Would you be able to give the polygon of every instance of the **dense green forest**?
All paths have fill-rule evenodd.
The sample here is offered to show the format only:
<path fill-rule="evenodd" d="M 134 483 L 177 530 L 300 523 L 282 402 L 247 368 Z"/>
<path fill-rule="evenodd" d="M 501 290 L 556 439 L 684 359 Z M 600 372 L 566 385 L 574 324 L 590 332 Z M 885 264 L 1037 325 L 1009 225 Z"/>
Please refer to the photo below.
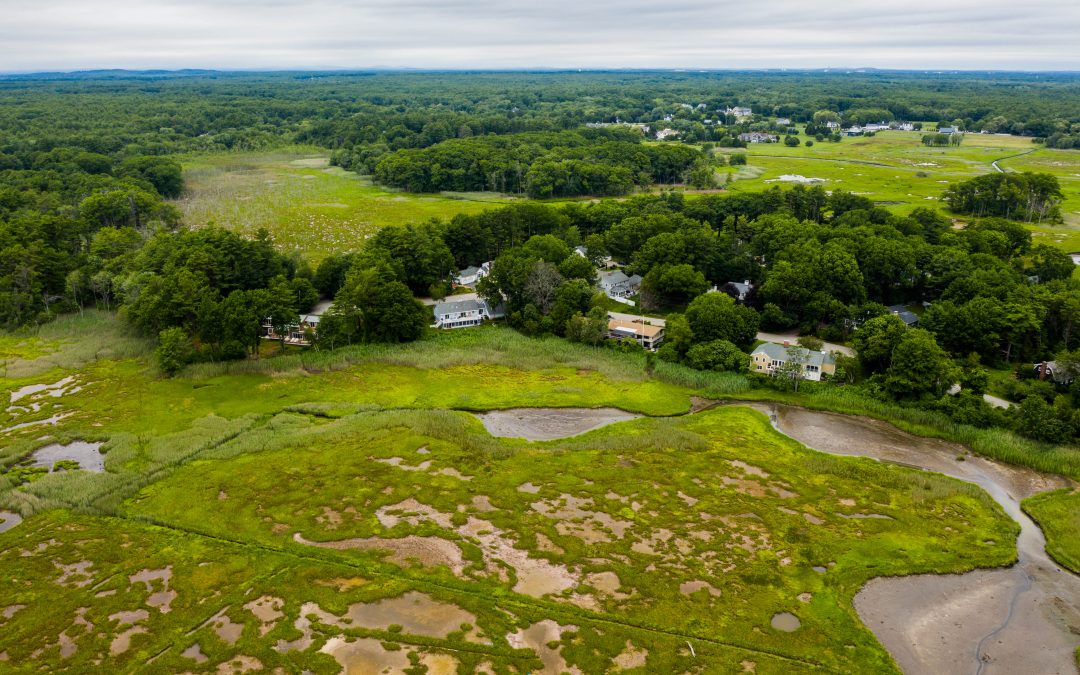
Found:
<path fill-rule="evenodd" d="M 953 185 L 948 197 L 951 208 L 974 219 L 961 230 L 932 208 L 900 216 L 858 195 L 814 187 L 685 199 L 673 194 L 560 206 L 525 205 L 384 229 L 348 254 L 329 256 L 315 271 L 295 253 L 276 250 L 264 234 L 252 239 L 182 220 L 170 201 L 184 190 L 175 152 L 269 148 L 302 141 L 327 148 L 338 163 L 410 191 L 519 191 L 535 197 L 626 195 L 645 185 L 683 181 L 703 159 L 700 150 L 679 142 L 647 143 L 637 128 L 582 126 L 617 120 L 680 130 L 684 140 L 732 138 L 703 124 L 728 105 L 752 106 L 756 112 L 810 122 L 824 109 L 849 122 L 896 119 L 946 122 L 974 130 L 1012 131 L 1060 142 L 1080 125 L 1080 78 L 1071 75 L 860 73 L 488 73 L 105 74 L 0 79 L 0 323 L 17 327 L 94 305 L 119 310 L 138 331 L 160 338 L 166 371 L 196 359 L 236 358 L 257 352 L 263 320 L 284 328 L 322 297 L 338 300 L 319 330 L 319 349 L 357 341 L 407 341 L 420 337 L 431 317 L 413 296 L 446 293 L 454 269 L 493 260 L 493 271 L 479 290 L 493 300 L 506 300 L 510 325 L 530 335 L 551 334 L 599 344 L 606 324 L 604 300 L 593 295 L 594 267 L 571 249 L 583 245 L 593 261 L 608 254 L 644 278 L 641 303 L 669 315 L 668 339 L 657 357 L 707 369 L 740 369 L 757 328 L 786 329 L 857 345 L 859 360 L 843 361 L 832 386 L 856 387 L 868 395 L 941 410 L 960 422 L 1003 425 L 1050 442 L 1080 438 L 1080 393 L 1046 381 L 1012 380 L 1010 394 L 1022 404 L 1005 413 L 989 408 L 978 395 L 986 388 L 987 365 L 1031 374 L 1031 362 L 1054 357 L 1073 365 L 1080 292 L 1068 255 L 1033 241 L 1019 220 L 1054 220 L 1060 193 L 1055 177 L 1037 174 L 1000 174 Z M 747 307 L 704 292 L 715 284 L 747 279 L 758 289 Z M 928 304 L 919 328 L 909 328 L 885 310 L 893 303 Z M 959 380 L 965 393 L 944 395 Z"/>

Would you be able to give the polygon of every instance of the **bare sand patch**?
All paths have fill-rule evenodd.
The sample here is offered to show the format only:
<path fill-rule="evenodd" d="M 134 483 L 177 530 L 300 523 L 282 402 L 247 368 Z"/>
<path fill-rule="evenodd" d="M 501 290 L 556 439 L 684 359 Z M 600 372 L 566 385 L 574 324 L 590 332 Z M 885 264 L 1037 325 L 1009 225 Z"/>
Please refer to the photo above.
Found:
<path fill-rule="evenodd" d="M 617 671 L 629 670 L 646 666 L 648 650 L 636 648 L 631 641 L 627 640 L 624 648 L 622 652 L 613 658 L 613 665 Z"/>
<path fill-rule="evenodd" d="M 263 664 L 257 658 L 243 655 L 239 655 L 228 661 L 219 664 L 217 670 L 218 675 L 241 675 L 248 672 L 258 671 L 263 669 Z"/>
<path fill-rule="evenodd" d="M 530 494 L 535 494 L 540 491 L 540 487 L 535 485 L 530 482 L 527 482 L 522 484 L 517 487 L 517 491 Z"/>
<path fill-rule="evenodd" d="M 569 672 L 575 675 L 582 675 L 580 670 L 575 666 L 568 666 L 561 652 L 561 645 L 558 644 L 564 632 L 577 631 L 577 626 L 570 625 L 562 626 L 550 619 L 545 619 L 528 627 L 507 635 L 506 638 L 511 647 L 517 649 L 530 649 L 534 651 L 544 664 L 544 673 L 560 673 Z M 548 645 L 556 644 L 555 649 Z"/>
<path fill-rule="evenodd" d="M 458 671 L 458 667 L 459 663 L 457 659 L 447 654 L 424 653 L 419 657 L 421 662 L 427 669 L 427 675 L 456 675 Z"/>
<path fill-rule="evenodd" d="M 222 641 L 231 646 L 236 644 L 242 634 L 244 628 L 243 624 L 233 622 L 227 615 L 228 608 L 226 607 L 211 619 L 211 624 L 215 633 Z"/>
<path fill-rule="evenodd" d="M 426 460 L 417 465 L 405 464 L 405 458 L 395 456 L 390 458 L 371 458 L 375 461 L 408 471 L 426 471 L 432 464 L 431 460 Z"/>
<path fill-rule="evenodd" d="M 55 582 L 57 585 L 77 588 L 82 588 L 90 585 L 93 581 L 93 576 L 89 569 L 93 566 L 93 562 L 88 560 L 81 561 L 65 565 L 54 561 L 54 566 L 60 571 L 60 575 Z"/>
<path fill-rule="evenodd" d="M 721 591 L 708 582 L 701 580 L 694 580 L 681 583 L 679 589 L 683 595 L 689 596 L 701 590 L 707 590 L 711 597 L 721 597 Z"/>
<path fill-rule="evenodd" d="M 760 477 L 767 478 L 771 475 L 759 467 L 747 463 L 740 460 L 731 460 L 730 463 L 735 466 L 743 470 L 745 473 Z"/>
<path fill-rule="evenodd" d="M 542 558 L 529 557 L 529 552 L 515 547 L 513 541 L 503 535 L 501 531 L 489 522 L 471 516 L 466 524 L 458 529 L 459 533 L 477 541 L 490 568 L 496 560 L 512 567 L 517 578 L 513 591 L 538 598 L 550 594 L 560 593 L 577 585 L 577 577 L 563 565 L 559 565 Z"/>
<path fill-rule="evenodd" d="M 437 537 L 425 537 L 413 535 L 400 538 L 371 537 L 322 542 L 309 541 L 296 532 L 293 539 L 299 543 L 315 547 L 342 550 L 350 549 L 388 552 L 387 559 L 401 566 L 409 566 L 416 563 L 426 567 L 448 566 L 457 576 L 463 573 L 465 562 L 461 550 L 454 542 Z"/>
<path fill-rule="evenodd" d="M 451 515 L 441 512 L 430 506 L 419 502 L 411 497 L 396 504 L 383 506 L 376 510 L 375 516 L 383 527 L 391 529 L 403 521 L 414 527 L 426 520 L 433 522 L 444 528 L 451 528 Z"/>
<path fill-rule="evenodd" d="M 194 660 L 196 663 L 200 664 L 204 663 L 209 659 L 206 655 L 202 653 L 200 643 L 195 643 L 181 652 L 182 657 Z"/>
<path fill-rule="evenodd" d="M 264 636 L 272 630 L 280 619 L 284 617 L 283 609 L 285 604 L 283 599 L 267 595 L 265 595 L 244 605 L 243 608 L 249 610 L 260 622 L 259 636 Z"/>

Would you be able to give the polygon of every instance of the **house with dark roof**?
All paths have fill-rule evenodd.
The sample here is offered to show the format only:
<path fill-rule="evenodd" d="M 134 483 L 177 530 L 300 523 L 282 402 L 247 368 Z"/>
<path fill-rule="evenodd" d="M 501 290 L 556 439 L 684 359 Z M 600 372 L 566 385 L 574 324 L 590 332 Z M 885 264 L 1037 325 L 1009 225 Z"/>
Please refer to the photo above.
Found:
<path fill-rule="evenodd" d="M 889 307 L 888 308 L 889 312 L 900 317 L 908 327 L 915 327 L 919 322 L 919 316 L 907 309 L 906 305 L 894 305 Z"/>
<path fill-rule="evenodd" d="M 771 134 L 756 132 L 751 132 L 747 133 L 738 134 L 738 140 L 747 143 L 773 143 L 778 141 L 778 136 Z"/>
<path fill-rule="evenodd" d="M 492 262 L 486 262 L 479 266 L 470 266 L 457 272 L 454 276 L 454 283 L 460 286 L 473 287 L 483 278 L 489 274 Z"/>
<path fill-rule="evenodd" d="M 742 304 L 748 301 L 753 290 L 754 286 L 749 279 L 741 282 L 730 281 L 721 286 L 718 290 L 729 295 L 739 303 Z"/>

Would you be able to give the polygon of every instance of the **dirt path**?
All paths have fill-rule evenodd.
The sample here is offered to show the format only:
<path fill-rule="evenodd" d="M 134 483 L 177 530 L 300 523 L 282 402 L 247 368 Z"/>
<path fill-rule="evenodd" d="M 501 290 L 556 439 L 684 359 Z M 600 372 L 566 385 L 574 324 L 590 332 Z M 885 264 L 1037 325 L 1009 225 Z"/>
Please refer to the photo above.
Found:
<path fill-rule="evenodd" d="M 914 436 L 875 420 L 759 403 L 753 407 L 769 414 L 778 430 L 815 449 L 835 454 L 867 457 L 942 473 L 981 486 L 1022 527 L 1017 541 L 1018 563 L 1010 568 L 979 570 L 959 575 L 921 575 L 870 580 L 854 599 L 856 611 L 906 673 L 1045 674 L 1077 674 L 1075 651 L 1080 642 L 1080 577 L 1060 568 L 1045 552 L 1045 539 L 1040 529 L 1020 509 L 1020 500 L 1039 492 L 1070 484 L 1064 478 L 967 454 L 964 462 L 956 459 L 965 450 L 961 445 Z"/>

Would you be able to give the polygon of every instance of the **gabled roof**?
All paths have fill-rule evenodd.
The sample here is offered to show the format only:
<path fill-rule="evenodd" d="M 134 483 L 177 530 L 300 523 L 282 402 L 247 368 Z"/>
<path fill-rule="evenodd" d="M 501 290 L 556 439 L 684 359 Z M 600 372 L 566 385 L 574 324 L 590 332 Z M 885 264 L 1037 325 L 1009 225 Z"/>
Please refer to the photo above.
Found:
<path fill-rule="evenodd" d="M 752 354 L 763 353 L 770 359 L 786 362 L 789 356 L 789 350 L 793 348 L 802 348 L 797 346 L 787 347 L 774 343 L 767 342 L 760 345 L 753 350 Z M 835 363 L 834 357 L 830 354 L 814 350 L 805 350 L 808 352 L 806 365 L 812 365 L 820 367 L 826 364 L 831 365 Z"/>
<path fill-rule="evenodd" d="M 434 314 L 437 316 L 480 310 L 481 308 L 480 300 L 472 299 L 454 301 L 437 303 L 434 307 Z"/>
<path fill-rule="evenodd" d="M 898 316 L 906 325 L 910 326 L 919 322 L 919 317 L 908 309 L 903 305 L 896 305 L 888 307 L 888 310 L 893 314 Z"/>
<path fill-rule="evenodd" d="M 623 271 L 619 270 L 608 272 L 600 272 L 600 282 L 615 285 L 624 283 L 630 279 Z"/>
<path fill-rule="evenodd" d="M 474 266 L 470 266 L 458 272 L 459 277 L 475 276 L 479 272 L 481 271 L 481 268 Z"/>

